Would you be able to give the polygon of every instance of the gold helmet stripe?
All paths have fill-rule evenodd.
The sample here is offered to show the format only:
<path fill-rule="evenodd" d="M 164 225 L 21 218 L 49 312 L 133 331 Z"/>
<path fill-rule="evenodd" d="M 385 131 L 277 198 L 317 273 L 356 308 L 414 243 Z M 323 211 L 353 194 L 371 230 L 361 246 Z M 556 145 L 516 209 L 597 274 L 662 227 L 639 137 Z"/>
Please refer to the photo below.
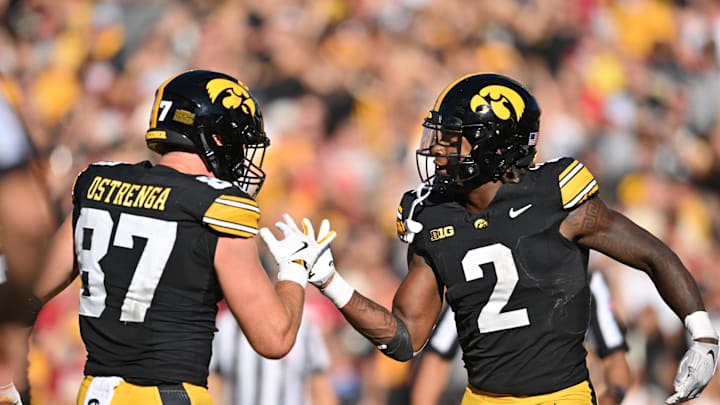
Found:
<path fill-rule="evenodd" d="M 164 90 L 167 85 L 178 76 L 183 73 L 181 73 L 174 75 L 162 83 L 158 88 L 155 95 L 155 99 L 153 104 L 149 128 L 154 128 L 157 126 L 159 111 L 159 106 L 164 94 Z"/>

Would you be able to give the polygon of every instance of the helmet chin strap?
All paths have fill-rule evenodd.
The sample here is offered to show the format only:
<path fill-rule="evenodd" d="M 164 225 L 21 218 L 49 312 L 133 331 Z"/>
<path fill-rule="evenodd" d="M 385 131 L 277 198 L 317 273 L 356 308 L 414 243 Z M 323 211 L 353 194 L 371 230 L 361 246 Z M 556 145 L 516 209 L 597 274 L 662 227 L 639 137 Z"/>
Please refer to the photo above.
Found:
<path fill-rule="evenodd" d="M 208 170 L 212 172 L 216 177 L 220 178 L 220 166 L 215 152 L 208 143 L 204 132 L 204 128 L 200 127 L 199 130 L 199 137 L 203 147 L 204 162 Z"/>

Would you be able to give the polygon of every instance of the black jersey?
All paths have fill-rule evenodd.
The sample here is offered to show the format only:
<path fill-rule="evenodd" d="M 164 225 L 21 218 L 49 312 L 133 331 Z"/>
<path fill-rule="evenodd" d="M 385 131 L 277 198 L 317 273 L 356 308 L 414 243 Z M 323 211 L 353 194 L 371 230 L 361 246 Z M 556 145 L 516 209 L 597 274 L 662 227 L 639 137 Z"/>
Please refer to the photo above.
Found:
<path fill-rule="evenodd" d="M 228 182 L 204 176 L 187 175 L 165 166 L 153 166 L 148 162 L 133 164 L 105 162 L 91 165 L 79 175 L 73 188 L 73 224 L 76 256 L 82 281 L 79 310 L 81 334 L 88 353 L 85 374 L 95 376 L 119 376 L 131 383 L 142 385 L 185 382 L 206 386 L 218 301 L 223 297 L 214 269 L 214 256 L 219 235 L 250 237 L 256 234 L 259 215 L 257 204 L 245 192 Z"/>
<path fill-rule="evenodd" d="M 598 186 L 591 173 L 577 160 L 564 158 L 537 166 L 524 175 L 520 183 L 502 185 L 488 207 L 477 215 L 470 212 L 454 199 L 433 194 L 416 211 L 415 220 L 423 224 L 423 230 L 416 235 L 411 248 L 431 265 L 439 283 L 446 288 L 447 301 L 454 311 L 463 357 L 471 385 L 480 390 L 502 394 L 535 395 L 556 391 L 576 384 L 588 378 L 583 342 L 588 323 L 590 301 L 587 270 L 588 251 L 565 239 L 559 232 L 559 226 L 570 210 L 597 194 Z M 411 192 L 404 196 L 402 205 L 407 205 Z"/>

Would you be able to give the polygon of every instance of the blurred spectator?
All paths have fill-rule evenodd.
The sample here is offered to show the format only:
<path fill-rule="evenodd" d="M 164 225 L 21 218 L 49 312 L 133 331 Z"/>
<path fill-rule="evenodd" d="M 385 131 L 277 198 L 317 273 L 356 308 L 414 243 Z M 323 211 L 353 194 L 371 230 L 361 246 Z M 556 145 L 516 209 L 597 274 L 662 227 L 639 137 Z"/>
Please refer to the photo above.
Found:
<path fill-rule="evenodd" d="M 69 186 L 78 171 L 92 161 L 153 159 L 136 135 L 145 129 L 153 91 L 169 73 L 189 68 L 217 69 L 237 74 L 253 85 L 266 111 L 273 145 L 267 158 L 268 181 L 259 202 L 264 208 L 263 221 L 273 221 L 284 211 L 317 218 L 328 215 L 344 240 L 334 242 L 335 259 L 349 265 L 358 258 L 375 262 L 373 275 L 354 273 L 356 278 L 369 280 L 363 292 L 382 301 L 387 282 L 395 282 L 403 257 L 394 238 L 394 218 L 399 192 L 412 187 L 415 180 L 413 152 L 417 148 L 423 115 L 441 88 L 454 77 L 470 71 L 494 71 L 515 77 L 531 86 L 543 109 L 539 161 L 570 154 L 582 159 L 605 187 L 603 199 L 658 235 L 679 254 L 702 286 L 709 312 L 720 320 L 720 280 L 714 265 L 720 258 L 720 91 L 720 3 L 713 0 L 588 0 L 574 1 L 552 0 L 339 1 L 279 0 L 253 1 L 89 0 L 0 0 L 0 73 L 18 77 L 18 92 L 27 101 L 21 106 L 35 140 L 52 201 L 64 215 L 70 207 Z M 683 345 L 679 322 L 669 321 L 649 281 L 633 272 L 621 271 L 618 263 L 603 263 L 629 333 L 630 356 L 636 378 L 674 369 Z M 42 330 L 32 343 L 34 389 L 58 404 L 71 403 L 64 387 L 76 387 L 83 355 L 72 316 L 78 297 L 69 292 L 66 299 L 55 300 L 37 324 Z M 391 391 L 380 370 L 391 371 L 394 379 L 408 378 L 409 369 L 380 366 L 336 319 L 336 311 L 308 295 L 308 306 L 322 315 L 337 390 L 345 404 L 381 402 Z M 649 393 L 668 390 L 660 375 L 640 380 L 628 392 L 627 404 L 655 403 Z M 353 248 L 369 239 L 378 250 Z M 50 342 L 60 342 L 68 350 L 58 351 Z"/>
<path fill-rule="evenodd" d="M 37 277 L 48 241 L 53 229 L 53 218 L 48 196 L 35 157 L 35 149 L 19 113 L 17 109 L 18 94 L 14 93 L 13 82 L 0 74 L 0 127 L 2 131 L 0 138 L 0 285 L 8 289 L 0 292 L 4 297 L 15 295 L 8 292 L 26 291 L 30 289 Z M 28 351 L 27 335 L 29 331 L 16 325 L 0 325 L 0 341 L 5 342 L 0 349 L 0 386 L 5 386 L 13 380 L 24 403 L 29 404 L 29 385 L 27 373 L 28 361 L 27 357 Z M 0 304 L 2 311 L 15 311 L 20 314 L 23 310 L 16 306 L 20 303 L 3 300 Z"/>

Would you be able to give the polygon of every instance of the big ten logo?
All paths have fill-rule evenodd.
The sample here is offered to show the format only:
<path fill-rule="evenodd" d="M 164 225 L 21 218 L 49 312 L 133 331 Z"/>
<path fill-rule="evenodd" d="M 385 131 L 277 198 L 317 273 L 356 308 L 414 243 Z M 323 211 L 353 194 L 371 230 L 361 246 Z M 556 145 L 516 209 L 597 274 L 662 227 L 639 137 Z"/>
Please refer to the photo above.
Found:
<path fill-rule="evenodd" d="M 454 236 L 455 232 L 453 226 L 446 226 L 444 227 L 438 228 L 430 230 L 430 240 L 435 241 L 446 238 Z"/>

